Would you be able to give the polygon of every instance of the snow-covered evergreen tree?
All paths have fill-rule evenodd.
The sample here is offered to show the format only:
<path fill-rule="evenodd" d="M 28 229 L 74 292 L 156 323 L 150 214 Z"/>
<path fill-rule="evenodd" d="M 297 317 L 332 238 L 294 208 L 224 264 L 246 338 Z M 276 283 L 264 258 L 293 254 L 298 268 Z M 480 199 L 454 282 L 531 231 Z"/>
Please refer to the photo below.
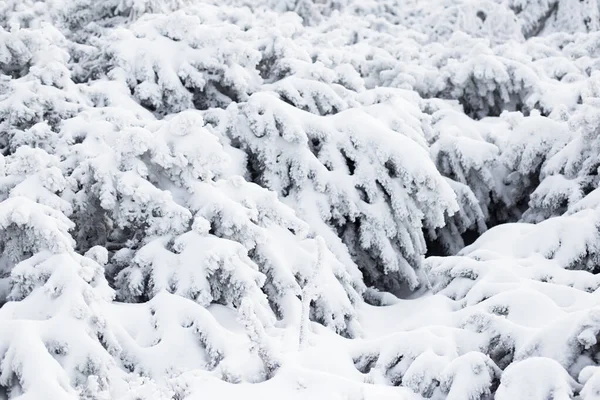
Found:
<path fill-rule="evenodd" d="M 6 0 L 0 3 L 0 399 L 190 399 L 195 397 L 405 399 L 598 399 L 598 370 L 600 226 L 598 171 L 600 164 L 599 6 L 597 1 L 557 0 L 363 0 L 121 0 L 29 1 Z"/>

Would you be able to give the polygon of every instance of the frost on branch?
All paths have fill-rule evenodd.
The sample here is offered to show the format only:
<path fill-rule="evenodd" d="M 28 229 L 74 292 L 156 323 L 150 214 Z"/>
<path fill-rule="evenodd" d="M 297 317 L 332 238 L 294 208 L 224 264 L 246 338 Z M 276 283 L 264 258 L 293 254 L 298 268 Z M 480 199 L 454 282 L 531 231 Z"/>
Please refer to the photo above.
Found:
<path fill-rule="evenodd" d="M 75 399 L 79 391 L 84 389 L 89 382 L 97 382 L 98 391 L 107 393 L 109 379 L 121 375 L 113 359 L 103 346 L 100 338 L 104 338 L 106 344 L 110 343 L 110 336 L 101 309 L 111 298 L 111 292 L 102 275 L 102 268 L 90 259 L 68 253 L 52 254 L 46 251 L 38 253 L 17 265 L 12 272 L 10 300 L 0 311 L 3 333 L 0 340 L 0 351 L 3 360 L 0 377 L 0 384 L 10 397 L 35 398 L 50 396 L 59 399 Z"/>
<path fill-rule="evenodd" d="M 61 119 L 73 116 L 82 109 L 80 103 L 85 101 L 77 90 L 72 80 L 67 64 L 69 57 L 67 40 L 57 29 L 47 24 L 38 29 L 19 29 L 9 32 L 0 27 L 0 34 L 3 38 L 3 43 L 0 47 L 0 72 L 4 75 L 0 79 L 0 125 L 5 133 L 0 141 L 0 149 L 10 148 L 12 138 L 19 138 L 24 131 L 38 123 L 47 122 L 51 127 L 55 127 Z"/>
<path fill-rule="evenodd" d="M 145 304 L 131 305 L 111 303 L 113 293 L 103 276 L 103 268 L 89 257 L 106 259 L 105 250 L 94 248 L 84 257 L 71 253 L 52 254 L 41 252 L 17 265 L 12 272 L 10 300 L 0 311 L 1 330 L 0 351 L 3 361 L 0 371 L 0 386 L 11 396 L 22 395 L 26 398 L 40 398 L 50 393 L 53 398 L 62 399 L 86 398 L 93 399 L 109 399 L 116 393 L 135 393 L 135 387 L 140 375 L 144 377 L 146 388 L 151 388 L 183 370 L 196 369 L 211 371 L 218 378 L 234 377 L 247 380 L 260 380 L 260 376 L 256 376 L 256 361 L 246 350 L 247 344 L 221 326 L 207 310 L 188 300 L 162 292 Z M 151 390 L 139 390 L 137 399 L 155 399 L 159 395 Z M 162 386 L 158 392 L 170 392 Z M 178 393 L 171 391 L 170 398 Z"/>
<path fill-rule="evenodd" d="M 62 164 L 63 169 L 68 176 L 69 190 L 65 195 L 73 204 L 74 214 L 72 218 L 77 225 L 77 239 L 79 247 L 86 249 L 94 245 L 102 245 L 112 250 L 127 246 L 138 245 L 145 235 L 163 235 L 167 233 L 182 232 L 188 227 L 191 216 L 189 211 L 175 202 L 171 194 L 156 187 L 146 179 L 149 172 L 148 168 L 139 157 L 147 153 L 152 144 L 149 132 L 134 125 L 135 115 L 131 113 L 115 113 L 111 115 L 111 108 L 86 117 L 85 113 L 62 124 L 61 134 L 64 140 L 75 142 L 69 149 Z M 104 115 L 108 116 L 107 120 L 100 120 Z"/>
<path fill-rule="evenodd" d="M 434 134 L 431 139 L 430 154 L 439 172 L 447 178 L 457 196 L 459 211 L 452 215 L 448 215 L 445 225 L 431 234 L 448 253 L 454 254 L 465 245 L 463 236 L 482 234 L 487 228 L 488 224 L 493 226 L 498 221 L 505 221 L 515 217 L 512 205 L 506 195 L 501 191 L 503 175 L 507 174 L 506 169 L 499 161 L 500 150 L 494 141 L 495 126 L 484 121 L 474 121 L 459 112 L 449 109 L 441 109 L 432 114 L 432 126 Z"/>
<path fill-rule="evenodd" d="M 364 112 L 348 112 L 326 117 L 312 115 L 285 104 L 268 94 L 252 96 L 249 102 L 228 108 L 228 133 L 249 155 L 248 169 L 252 180 L 277 192 L 296 208 L 299 212 L 328 243 L 338 258 L 351 262 L 349 255 L 364 273 L 367 282 L 384 287 L 393 288 L 406 281 L 412 289 L 420 284 L 415 269 L 419 269 L 425 249 L 425 239 L 421 229 L 433 228 L 443 225 L 445 212 L 453 213 L 456 209 L 453 191 L 437 172 L 423 149 L 411 139 L 392 131 Z"/>
<path fill-rule="evenodd" d="M 576 213 L 583 210 L 598 209 L 598 169 L 600 165 L 598 154 L 600 143 L 598 132 L 600 124 L 599 114 L 597 109 L 598 98 L 590 96 L 569 118 L 563 129 L 563 139 L 556 142 L 555 149 L 547 153 L 547 160 L 543 165 L 539 174 L 540 184 L 531 195 L 530 206 L 527 216 L 529 220 L 540 220 L 551 216 Z"/>
<path fill-rule="evenodd" d="M 256 185 L 245 182 L 238 176 L 230 179 L 218 181 L 212 185 L 205 183 L 197 183 L 193 189 L 194 196 L 190 200 L 190 208 L 196 212 L 198 220 L 210 224 L 212 234 L 222 238 L 241 243 L 266 279 L 263 289 L 275 314 L 287 324 L 297 324 L 300 303 L 297 298 L 301 293 L 301 289 L 315 274 L 316 240 L 311 238 L 309 227 L 272 193 Z M 311 318 L 341 333 L 352 336 L 359 332 L 353 305 L 359 301 L 364 288 L 359 271 L 338 261 L 330 251 L 325 251 L 319 279 L 321 284 L 316 288 L 311 306 Z M 285 256 L 280 249 L 286 249 Z M 259 303 L 255 303 L 256 311 Z"/>
<path fill-rule="evenodd" d="M 238 308 L 244 298 L 252 298 L 256 312 L 262 315 L 261 321 L 267 325 L 274 316 L 296 325 L 301 285 L 312 275 L 314 244 L 309 227 L 271 192 L 245 181 L 237 173 L 243 173 L 243 153 L 229 146 L 226 138 L 203 127 L 203 118 L 199 112 L 188 112 L 142 125 L 134 114 L 107 108 L 63 122 L 62 132 L 65 138 L 77 138 L 62 166 L 69 175 L 70 190 L 65 196 L 74 202 L 73 220 L 77 223 L 78 243 L 84 249 L 94 245 L 106 246 L 114 255 L 107 269 L 121 301 L 146 301 L 164 290 L 192 299 L 202 306 L 218 303 Z M 322 281 L 311 308 L 311 318 L 351 337 L 359 333 L 354 308 L 364 288 L 358 270 L 344 266 L 328 251 Z"/>
<path fill-rule="evenodd" d="M 186 12 L 180 11 L 165 15 L 146 16 L 128 28 L 117 29 L 110 33 L 112 37 L 106 50 L 110 60 L 111 69 L 110 76 L 127 84 L 135 97 L 141 104 L 161 115 L 193 108 L 201 109 L 226 106 L 233 101 L 243 101 L 261 82 L 256 66 L 260 60 L 260 53 L 252 47 L 250 40 L 254 37 L 251 32 L 245 32 L 235 25 L 220 23 L 219 10 L 214 7 L 206 6 Z"/>
<path fill-rule="evenodd" d="M 116 284 L 120 289 L 120 298 L 127 301 L 144 301 L 164 290 L 193 300 L 206 307 L 214 302 L 238 307 L 244 297 L 250 297 L 258 305 L 267 303 L 260 290 L 265 278 L 257 271 L 257 267 L 246 255 L 247 250 L 237 243 L 221 239 L 208 235 L 200 235 L 192 230 L 172 239 L 166 238 L 155 239 L 141 248 L 129 262 L 131 264 L 116 275 Z"/>
<path fill-rule="evenodd" d="M 63 214 L 46 206 L 35 203 L 24 197 L 12 197 L 0 203 L 0 230 L 2 246 L 2 294 L 0 314 L 1 327 L 0 344 L 0 386 L 9 397 L 34 398 L 49 396 L 59 399 L 75 399 L 77 391 L 86 385 L 89 379 L 99 379 L 101 390 L 107 390 L 109 374 L 116 374 L 114 361 L 104 348 L 99 338 L 104 337 L 108 345 L 110 340 L 101 310 L 102 304 L 106 305 L 112 298 L 112 292 L 104 279 L 102 267 L 91 259 L 73 253 L 74 242 L 67 232 L 73 225 Z"/>
<path fill-rule="evenodd" d="M 465 246 L 465 242 L 469 240 L 473 237 L 482 233 L 487 229 L 485 215 L 480 203 L 469 187 L 453 180 L 447 178 L 447 182 L 456 194 L 457 201 L 459 205 L 459 211 L 451 215 L 447 215 L 444 226 L 428 232 L 429 237 L 432 241 L 428 244 L 428 249 L 429 254 L 434 254 L 438 252 L 442 254 L 455 254 Z"/>
<path fill-rule="evenodd" d="M 494 227 L 481 236 L 474 244 L 462 250 L 460 256 L 428 259 L 434 291 L 452 300 L 458 306 L 457 321 L 461 332 L 454 335 L 474 335 L 470 340 L 498 366 L 504 370 L 496 396 L 513 397 L 518 390 L 524 391 L 525 398 L 546 399 L 549 393 L 562 393 L 563 398 L 571 398 L 582 387 L 575 381 L 584 367 L 596 364 L 597 335 L 600 329 L 598 309 L 594 302 L 589 303 L 600 286 L 600 282 L 593 268 L 598 231 L 594 211 L 588 212 L 553 218 L 535 225 L 520 223 Z M 526 382 L 537 382 L 528 391 Z M 586 227 L 583 221 L 591 221 Z"/>
<path fill-rule="evenodd" d="M 61 213 L 47 206 L 39 205 L 24 197 L 13 197 L 2 202 L 0 210 L 0 222 L 2 238 L 2 254 L 3 264 L 8 267 L 42 250 L 47 250 L 57 253 L 66 251 L 73 246 L 73 242 L 67 231 L 74 225 Z"/>
<path fill-rule="evenodd" d="M 554 32 L 590 32 L 597 31 L 600 26 L 598 23 L 599 10 L 596 1 L 584 0 L 580 1 L 558 0 L 553 1 L 549 0 L 508 0 L 504 2 L 514 12 L 518 19 L 524 36 L 529 37 L 546 34 Z"/>

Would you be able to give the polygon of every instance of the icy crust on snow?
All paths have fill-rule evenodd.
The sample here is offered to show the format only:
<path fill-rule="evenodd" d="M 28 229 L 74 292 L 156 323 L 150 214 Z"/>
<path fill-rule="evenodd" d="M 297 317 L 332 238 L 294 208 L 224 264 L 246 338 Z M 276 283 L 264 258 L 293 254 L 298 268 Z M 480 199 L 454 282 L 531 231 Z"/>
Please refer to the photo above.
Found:
<path fill-rule="evenodd" d="M 222 397 L 348 399 L 600 399 L 599 331 L 600 192 L 598 188 L 600 110 L 598 3 L 592 0 L 395 1 L 307 0 L 264 1 L 124 0 L 30 1 L 4 0 L 0 7 L 0 399 L 189 399 Z"/>

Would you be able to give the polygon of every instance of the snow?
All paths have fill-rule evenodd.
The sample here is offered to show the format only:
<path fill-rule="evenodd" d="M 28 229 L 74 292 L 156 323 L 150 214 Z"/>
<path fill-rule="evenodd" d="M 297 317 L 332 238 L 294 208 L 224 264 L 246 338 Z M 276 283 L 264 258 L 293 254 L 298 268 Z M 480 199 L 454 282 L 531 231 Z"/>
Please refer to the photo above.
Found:
<path fill-rule="evenodd" d="M 600 399 L 598 336 L 600 332 L 600 91 L 599 56 L 600 3 L 596 0 L 72 0 L 4 0 L 0 6 L 0 399 L 191 400 L 204 398 L 381 400 Z"/>

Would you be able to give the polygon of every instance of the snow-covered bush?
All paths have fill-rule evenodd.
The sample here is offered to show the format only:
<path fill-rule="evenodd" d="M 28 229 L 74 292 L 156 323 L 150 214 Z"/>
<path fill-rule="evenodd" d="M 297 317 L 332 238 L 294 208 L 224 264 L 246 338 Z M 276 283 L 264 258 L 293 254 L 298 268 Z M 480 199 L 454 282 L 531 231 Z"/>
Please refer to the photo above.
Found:
<path fill-rule="evenodd" d="M 392 131 L 365 112 L 342 112 L 332 116 L 317 116 L 301 111 L 282 102 L 269 94 L 254 94 L 249 102 L 228 108 L 227 131 L 241 148 L 249 153 L 248 170 L 252 180 L 278 193 L 332 245 L 337 256 L 350 264 L 350 255 L 371 284 L 391 288 L 406 281 L 413 288 L 421 283 L 416 273 L 426 250 L 422 229 L 434 229 L 443 225 L 444 213 L 453 214 L 456 209 L 454 194 L 450 186 L 440 177 L 423 148 L 409 138 Z"/>
<path fill-rule="evenodd" d="M 145 16 L 128 28 L 116 29 L 109 34 L 106 51 L 111 69 L 109 73 L 115 79 L 123 80 L 132 90 L 135 98 L 143 105 L 161 114 L 166 114 L 192 108 L 205 109 L 211 107 L 223 107 L 234 101 L 244 101 L 262 81 L 256 67 L 261 58 L 260 52 L 253 48 L 252 40 L 256 34 L 245 32 L 234 24 L 222 24 L 222 13 L 212 7 L 203 7 L 188 13 L 180 11 L 165 15 Z"/>
<path fill-rule="evenodd" d="M 598 370 L 600 227 L 598 172 L 600 165 L 600 43 L 598 2 L 570 0 L 376 0 L 201 0 L 2 1 L 0 5 L 0 399 L 181 399 L 193 397 L 403 399 L 596 399 L 599 392 Z"/>

